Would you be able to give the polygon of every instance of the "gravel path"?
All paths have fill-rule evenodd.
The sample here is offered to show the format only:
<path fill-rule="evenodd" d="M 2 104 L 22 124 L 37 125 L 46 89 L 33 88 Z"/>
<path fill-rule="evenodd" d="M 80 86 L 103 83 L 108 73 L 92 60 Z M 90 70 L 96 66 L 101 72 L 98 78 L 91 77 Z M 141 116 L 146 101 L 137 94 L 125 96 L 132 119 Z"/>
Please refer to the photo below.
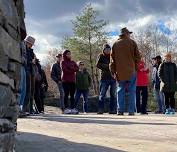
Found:
<path fill-rule="evenodd" d="M 151 114 L 147 116 L 142 116 L 138 115 L 134 116 L 127 116 L 107 115 L 109 114 L 101 115 L 92 114 L 82 115 L 82 114 L 74 116 L 75 115 L 61 115 L 56 108 L 46 107 L 47 113 L 44 115 L 32 117 L 27 118 L 18 120 L 18 127 L 16 151 L 19 152 L 177 152 L 177 116 L 171 116 L 157 115 Z"/>

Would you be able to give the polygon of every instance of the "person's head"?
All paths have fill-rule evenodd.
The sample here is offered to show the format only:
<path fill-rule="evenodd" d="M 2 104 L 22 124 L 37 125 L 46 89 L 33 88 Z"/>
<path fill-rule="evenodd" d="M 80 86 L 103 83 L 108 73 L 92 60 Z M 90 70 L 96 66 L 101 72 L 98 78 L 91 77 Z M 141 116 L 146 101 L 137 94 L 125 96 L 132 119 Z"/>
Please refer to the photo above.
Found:
<path fill-rule="evenodd" d="M 152 63 L 153 65 L 157 65 L 157 59 L 156 61 L 155 57 L 152 58 Z"/>
<path fill-rule="evenodd" d="M 152 58 L 154 65 L 159 65 L 162 61 L 162 59 L 160 55 L 157 56 L 153 58 Z"/>
<path fill-rule="evenodd" d="M 40 61 L 37 57 L 36 60 L 36 64 L 40 64 Z"/>
<path fill-rule="evenodd" d="M 111 48 L 109 44 L 104 44 L 103 47 L 103 53 L 106 55 L 110 55 L 111 49 Z"/>
<path fill-rule="evenodd" d="M 165 63 L 166 62 L 171 62 L 171 58 L 172 58 L 170 53 L 166 53 L 164 56 Z"/>
<path fill-rule="evenodd" d="M 56 59 L 58 63 L 60 63 L 62 59 L 62 54 L 60 52 L 58 55 L 57 53 Z"/>
<path fill-rule="evenodd" d="M 27 48 L 32 48 L 35 42 L 35 38 L 31 37 L 33 36 L 28 36 L 25 40 Z"/>
<path fill-rule="evenodd" d="M 118 36 L 123 37 L 131 38 L 130 37 L 130 35 L 134 32 L 131 32 L 125 27 L 121 29 L 121 34 Z"/>
<path fill-rule="evenodd" d="M 63 53 L 63 58 L 66 59 L 71 60 L 71 51 L 67 50 L 66 49 Z"/>
<path fill-rule="evenodd" d="M 82 61 L 78 61 L 77 63 L 79 67 L 79 70 L 84 70 L 85 68 L 84 62 Z"/>

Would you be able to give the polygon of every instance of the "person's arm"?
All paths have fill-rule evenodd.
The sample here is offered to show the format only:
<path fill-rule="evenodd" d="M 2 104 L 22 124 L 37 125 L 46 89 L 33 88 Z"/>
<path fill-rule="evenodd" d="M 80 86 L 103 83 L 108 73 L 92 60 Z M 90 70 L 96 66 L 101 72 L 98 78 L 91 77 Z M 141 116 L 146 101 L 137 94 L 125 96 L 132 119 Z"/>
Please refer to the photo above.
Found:
<path fill-rule="evenodd" d="M 134 57 L 135 65 L 136 65 L 140 62 L 141 58 L 140 53 L 138 49 L 138 47 L 136 43 L 136 42 L 133 41 L 134 45 Z M 136 69 L 137 69 L 137 68 L 136 67 Z"/>
<path fill-rule="evenodd" d="M 73 61 L 73 72 L 77 72 L 79 69 L 78 64 L 77 66 L 76 62 Z"/>
<path fill-rule="evenodd" d="M 92 80 L 90 74 L 88 72 L 88 76 L 89 86 L 90 88 L 92 84 Z"/>
<path fill-rule="evenodd" d="M 96 65 L 98 69 L 105 71 L 108 71 L 109 69 L 109 64 L 107 64 L 103 63 L 101 59 L 101 55 L 99 55 L 97 61 Z"/>
<path fill-rule="evenodd" d="M 177 83 L 177 67 L 175 63 L 173 63 L 174 65 L 174 76 L 176 80 Z"/>
<path fill-rule="evenodd" d="M 45 72 L 42 68 L 43 78 L 43 82 L 45 90 L 46 92 L 48 89 L 48 84 Z"/>
<path fill-rule="evenodd" d="M 56 69 L 57 71 L 56 66 L 55 64 L 52 66 L 51 75 L 52 80 L 56 82 L 57 84 L 59 80 L 58 79 L 56 75 L 57 75 L 56 72 L 57 74 Z"/>
<path fill-rule="evenodd" d="M 109 68 L 112 75 L 114 75 L 116 73 L 115 62 L 115 45 L 113 45 L 110 56 L 110 61 Z"/>
<path fill-rule="evenodd" d="M 43 69 L 44 81 L 44 83 L 48 89 L 48 84 L 45 72 Z"/>
<path fill-rule="evenodd" d="M 164 63 L 161 63 L 158 69 L 158 75 L 161 81 L 164 82 Z"/>

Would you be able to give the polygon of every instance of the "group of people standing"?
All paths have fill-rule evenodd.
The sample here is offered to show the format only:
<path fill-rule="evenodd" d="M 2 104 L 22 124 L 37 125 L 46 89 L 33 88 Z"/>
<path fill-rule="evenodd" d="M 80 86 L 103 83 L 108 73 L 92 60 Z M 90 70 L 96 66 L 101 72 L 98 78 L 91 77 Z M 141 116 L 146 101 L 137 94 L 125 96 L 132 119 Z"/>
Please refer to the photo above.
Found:
<path fill-rule="evenodd" d="M 64 50 L 63 54 L 58 54 L 57 57 L 56 55 L 57 61 L 52 67 L 51 74 L 51 78 L 55 81 L 58 86 L 58 87 L 60 94 L 60 100 L 62 112 L 66 114 L 77 114 L 78 112 L 77 107 L 81 96 L 82 94 L 84 99 L 83 110 L 85 113 L 88 112 L 88 96 L 89 88 L 91 84 L 91 80 L 90 75 L 86 69 L 83 61 L 75 62 L 71 59 L 71 52 L 68 50 Z M 70 97 L 70 103 L 69 100 L 69 95 Z"/>
<path fill-rule="evenodd" d="M 145 60 L 139 51 L 137 45 L 135 41 L 131 39 L 130 35 L 133 34 L 126 27 L 121 30 L 120 38 L 114 43 L 112 47 L 108 44 L 104 44 L 102 52 L 99 55 L 97 61 L 96 66 L 101 72 L 101 76 L 99 88 L 98 114 L 104 114 L 104 107 L 105 99 L 108 89 L 110 92 L 110 100 L 109 113 L 112 114 L 124 115 L 125 111 L 125 101 L 127 98 L 128 104 L 128 114 L 134 116 L 135 112 L 143 114 L 147 114 L 148 93 L 149 79 L 149 74 L 151 69 L 146 66 Z M 63 113 L 68 114 L 78 114 L 78 103 L 82 94 L 84 101 L 83 108 L 84 113 L 88 112 L 88 98 L 89 88 L 91 85 L 91 79 L 89 74 L 84 65 L 84 61 L 74 62 L 71 58 L 71 51 L 66 50 L 61 54 L 56 55 L 57 61 L 53 66 L 51 72 L 51 77 L 57 84 L 59 89 L 61 105 Z M 176 82 L 177 82 L 176 64 L 172 62 L 171 55 L 172 54 L 168 53 L 164 56 L 163 62 L 160 56 L 153 57 L 152 81 L 155 98 L 158 104 L 158 109 L 155 113 L 175 114 L 175 100 L 174 96 L 177 88 Z M 69 102 L 69 98 L 68 97 L 70 94 L 70 105 Z"/>
<path fill-rule="evenodd" d="M 40 64 L 39 58 L 38 60 L 35 55 L 32 48 L 35 42 L 34 38 L 30 36 L 28 36 L 21 44 L 21 49 L 22 63 L 20 71 L 20 77 L 17 100 L 20 107 L 20 112 L 19 117 L 21 117 L 31 114 L 29 115 L 35 114 L 44 113 L 44 99 L 45 93 L 48 89 L 48 85 L 45 73 Z"/>
<path fill-rule="evenodd" d="M 147 114 L 149 75 L 151 69 L 146 66 L 144 57 L 139 51 L 136 42 L 131 37 L 132 32 L 131 32 L 126 28 L 122 28 L 118 40 L 114 43 L 112 47 L 107 43 L 103 45 L 103 49 L 97 59 L 96 66 L 101 72 L 101 76 L 99 88 L 98 114 L 104 114 L 104 107 L 105 99 L 108 89 L 110 92 L 110 99 L 109 114 L 113 114 L 124 115 L 125 111 L 125 102 L 127 99 L 128 107 L 128 114 L 133 115 L 136 113 Z M 89 88 L 91 87 L 92 81 L 89 73 L 86 68 L 84 61 L 80 61 L 76 62 L 72 60 L 70 49 L 56 55 L 56 62 L 51 69 L 51 78 L 57 84 L 60 95 L 61 110 L 65 114 L 78 114 L 78 104 L 82 95 L 83 97 L 83 112 L 85 113 L 89 112 L 88 105 Z M 27 111 L 31 114 L 36 113 L 44 113 L 44 96 L 48 86 L 44 70 L 42 69 L 39 61 L 35 55 L 32 48 L 36 39 L 30 36 L 21 44 L 26 46 L 22 50 L 22 57 L 21 76 L 18 101 L 22 113 Z M 155 98 L 158 104 L 158 109 L 155 113 L 175 114 L 175 98 L 174 96 L 177 89 L 177 69 L 176 64 L 172 62 L 172 57 L 170 53 L 166 53 L 163 62 L 161 56 L 157 56 L 153 58 L 152 81 Z"/>

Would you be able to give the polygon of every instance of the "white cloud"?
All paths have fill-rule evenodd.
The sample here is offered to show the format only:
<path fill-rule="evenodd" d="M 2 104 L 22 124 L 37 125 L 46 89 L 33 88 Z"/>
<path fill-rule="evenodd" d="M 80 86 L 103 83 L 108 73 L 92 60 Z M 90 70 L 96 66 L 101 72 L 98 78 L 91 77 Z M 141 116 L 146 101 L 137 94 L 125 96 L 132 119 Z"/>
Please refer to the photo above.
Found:
<path fill-rule="evenodd" d="M 142 29 L 150 24 L 153 24 L 159 20 L 164 21 L 165 25 L 169 27 L 170 25 L 170 29 L 177 29 L 176 4 L 177 4 L 176 0 L 170 0 L 170 4 L 168 0 L 105 0 L 79 0 L 81 1 L 59 0 L 61 1 L 56 0 L 51 3 L 47 0 L 29 0 L 25 0 L 26 11 L 27 13 L 26 19 L 26 23 L 28 34 L 34 36 L 36 39 L 36 45 L 34 49 L 37 55 L 41 59 L 45 59 L 47 51 L 53 48 L 59 48 L 61 40 L 64 35 L 72 35 L 72 23 L 70 22 L 79 12 L 83 7 L 85 3 L 90 2 L 96 10 L 100 11 L 99 18 L 109 21 L 109 25 L 105 29 L 107 32 L 118 31 L 123 27 L 127 27 L 127 28 L 135 33 L 139 30 Z M 112 44 L 119 36 L 110 37 L 109 42 Z"/>
<path fill-rule="evenodd" d="M 133 31 L 137 31 L 142 28 L 151 24 L 154 24 L 155 20 L 156 22 L 156 17 L 151 15 L 147 15 L 149 16 L 145 16 L 143 17 L 130 19 L 128 22 L 124 23 L 120 23 L 119 26 L 123 28 L 124 27 L 126 27 Z"/>

